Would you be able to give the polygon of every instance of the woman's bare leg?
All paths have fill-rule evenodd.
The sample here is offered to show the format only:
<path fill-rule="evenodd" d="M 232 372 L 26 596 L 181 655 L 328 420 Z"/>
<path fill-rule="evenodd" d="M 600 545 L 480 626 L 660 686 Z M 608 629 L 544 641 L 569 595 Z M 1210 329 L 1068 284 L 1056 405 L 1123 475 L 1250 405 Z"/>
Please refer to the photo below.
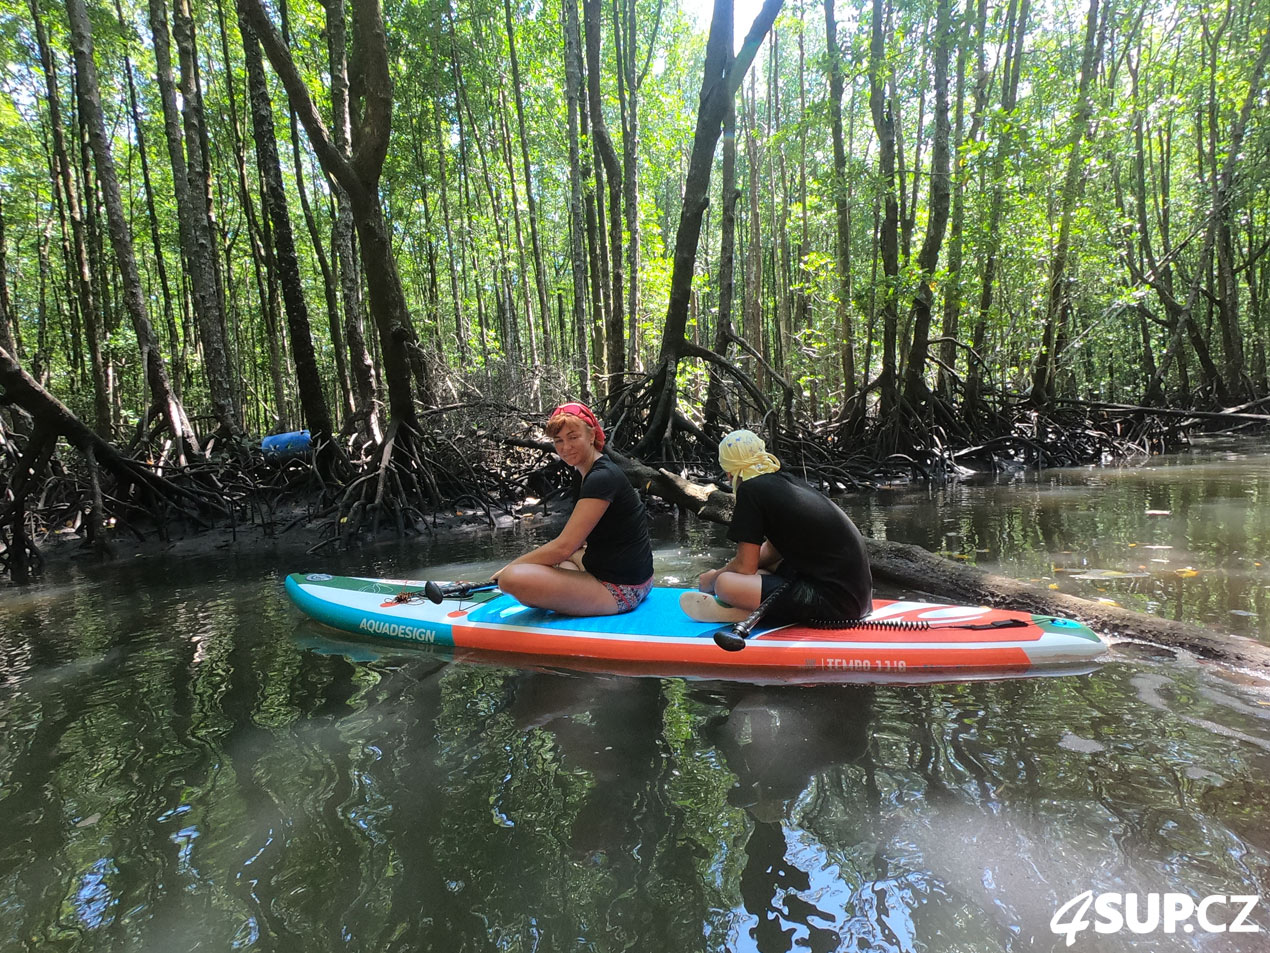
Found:
<path fill-rule="evenodd" d="M 506 568 L 499 576 L 499 588 L 527 606 L 553 610 L 564 614 L 578 616 L 596 616 L 616 614 L 618 606 L 610 591 L 593 576 L 583 571 L 558 569 L 550 566 L 527 564 L 517 564 Z"/>

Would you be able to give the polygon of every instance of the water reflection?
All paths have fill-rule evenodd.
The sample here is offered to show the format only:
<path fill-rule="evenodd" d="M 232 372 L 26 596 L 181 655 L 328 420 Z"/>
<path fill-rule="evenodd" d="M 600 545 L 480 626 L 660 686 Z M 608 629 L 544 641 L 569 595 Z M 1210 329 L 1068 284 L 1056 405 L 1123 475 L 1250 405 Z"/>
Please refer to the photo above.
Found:
<path fill-rule="evenodd" d="M 865 685 L 842 690 L 732 688 L 726 711 L 705 726 L 705 736 L 722 752 L 726 765 L 737 776 L 727 802 L 745 808 L 755 822 L 744 848 L 745 862 L 738 884 L 744 908 L 755 922 L 745 930 L 759 953 L 783 953 L 796 947 L 818 951 L 837 950 L 846 938 L 837 930 L 841 912 L 852 905 L 838 869 L 814 840 L 806 837 L 791 822 L 798 799 L 831 768 L 864 762 L 866 780 L 873 774 L 867 762 L 873 689 Z M 875 787 L 867 784 L 866 796 L 875 813 L 879 803 Z"/>

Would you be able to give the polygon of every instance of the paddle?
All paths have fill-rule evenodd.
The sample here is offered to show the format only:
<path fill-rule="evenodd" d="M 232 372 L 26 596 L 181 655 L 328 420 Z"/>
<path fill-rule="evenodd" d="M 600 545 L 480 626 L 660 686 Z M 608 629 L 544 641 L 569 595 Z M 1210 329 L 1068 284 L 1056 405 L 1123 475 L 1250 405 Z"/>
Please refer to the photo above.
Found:
<path fill-rule="evenodd" d="M 744 620 L 716 630 L 713 634 L 713 639 L 720 648 L 732 652 L 739 651 L 743 649 L 754 628 L 775 601 L 791 584 L 792 580 L 788 580 L 761 601 L 757 608 Z"/>
<path fill-rule="evenodd" d="M 458 582 L 447 585 L 443 587 L 432 581 L 426 581 L 424 588 L 424 592 L 428 599 L 435 604 L 440 604 L 444 598 L 463 598 L 473 593 L 491 590 L 497 587 L 497 583 L 491 582 L 484 583 Z"/>

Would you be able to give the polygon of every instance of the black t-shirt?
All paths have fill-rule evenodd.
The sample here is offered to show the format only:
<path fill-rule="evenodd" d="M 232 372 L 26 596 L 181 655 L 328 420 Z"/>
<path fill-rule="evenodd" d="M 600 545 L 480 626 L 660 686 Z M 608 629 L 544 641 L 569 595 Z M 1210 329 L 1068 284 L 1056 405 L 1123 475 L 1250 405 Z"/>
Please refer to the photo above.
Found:
<path fill-rule="evenodd" d="M 734 542 L 760 544 L 767 539 L 783 557 L 778 574 L 808 581 L 847 618 L 859 618 L 871 608 L 872 588 L 871 572 L 864 538 L 852 521 L 833 501 L 801 480 L 782 470 L 744 480 L 738 488 L 728 538 Z"/>
<path fill-rule="evenodd" d="M 653 575 L 653 566 L 651 544 L 643 502 L 621 469 L 607 456 L 601 454 L 583 479 L 574 470 L 574 500 L 589 498 L 607 500 L 610 504 L 588 537 L 583 563 L 585 569 L 600 580 L 621 585 L 640 585 Z"/>

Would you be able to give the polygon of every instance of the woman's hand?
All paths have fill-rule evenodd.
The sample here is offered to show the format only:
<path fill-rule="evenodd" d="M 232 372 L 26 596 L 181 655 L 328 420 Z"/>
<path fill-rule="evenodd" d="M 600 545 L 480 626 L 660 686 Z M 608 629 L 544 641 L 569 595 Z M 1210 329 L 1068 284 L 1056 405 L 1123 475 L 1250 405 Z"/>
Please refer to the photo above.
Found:
<path fill-rule="evenodd" d="M 698 588 L 705 593 L 713 593 L 716 579 L 723 570 L 721 569 L 716 569 L 700 574 L 698 582 Z"/>

